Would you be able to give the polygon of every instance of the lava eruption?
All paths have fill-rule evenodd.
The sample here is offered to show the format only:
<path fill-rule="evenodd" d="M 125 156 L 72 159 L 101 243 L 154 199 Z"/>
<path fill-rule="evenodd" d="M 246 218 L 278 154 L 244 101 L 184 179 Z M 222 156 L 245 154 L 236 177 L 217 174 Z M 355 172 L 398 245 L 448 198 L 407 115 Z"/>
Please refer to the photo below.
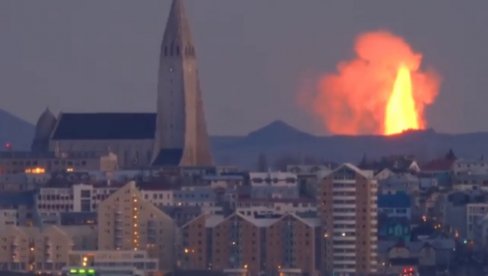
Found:
<path fill-rule="evenodd" d="M 355 50 L 356 57 L 352 60 L 344 61 L 338 64 L 336 73 L 327 74 L 319 79 L 318 90 L 312 102 L 314 112 L 319 115 L 328 131 L 335 134 L 383 134 L 388 135 L 395 134 L 412 129 L 424 129 L 427 125 L 424 114 L 425 108 L 434 102 L 440 88 L 440 78 L 433 71 L 425 71 L 421 70 L 422 55 L 414 51 L 404 39 L 386 31 L 375 31 L 362 34 L 356 39 Z"/>

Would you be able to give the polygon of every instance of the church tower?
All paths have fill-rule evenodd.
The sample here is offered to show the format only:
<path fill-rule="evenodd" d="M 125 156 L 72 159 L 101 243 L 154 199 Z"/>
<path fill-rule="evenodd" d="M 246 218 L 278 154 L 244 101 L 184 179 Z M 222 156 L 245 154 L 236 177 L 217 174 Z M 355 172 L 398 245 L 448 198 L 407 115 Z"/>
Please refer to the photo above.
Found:
<path fill-rule="evenodd" d="M 206 166 L 212 163 L 206 126 L 201 91 L 199 82 L 196 53 L 191 34 L 188 20 L 182 0 L 173 0 L 161 47 L 158 82 L 157 116 L 154 153 L 153 154 L 153 164 L 157 166 Z"/>

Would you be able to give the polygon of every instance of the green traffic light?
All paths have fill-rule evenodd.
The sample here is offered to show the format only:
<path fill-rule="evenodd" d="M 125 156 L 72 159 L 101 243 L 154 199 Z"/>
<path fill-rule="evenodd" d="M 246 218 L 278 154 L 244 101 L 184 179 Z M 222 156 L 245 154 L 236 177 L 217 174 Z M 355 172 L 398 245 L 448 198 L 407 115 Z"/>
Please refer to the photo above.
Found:
<path fill-rule="evenodd" d="M 84 269 L 79 269 L 78 273 L 81 274 L 85 274 L 86 272 L 86 270 Z"/>
<path fill-rule="evenodd" d="M 78 272 L 77 269 L 70 269 L 70 273 L 72 274 L 76 274 Z"/>
<path fill-rule="evenodd" d="M 88 274 L 95 274 L 95 270 L 93 269 L 88 269 Z"/>

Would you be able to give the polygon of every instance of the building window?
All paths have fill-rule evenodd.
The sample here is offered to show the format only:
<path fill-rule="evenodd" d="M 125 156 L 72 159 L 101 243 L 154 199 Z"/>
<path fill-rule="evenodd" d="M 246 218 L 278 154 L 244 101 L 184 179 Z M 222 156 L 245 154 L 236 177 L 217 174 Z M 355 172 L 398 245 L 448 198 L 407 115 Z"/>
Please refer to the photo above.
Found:
<path fill-rule="evenodd" d="M 89 190 L 82 190 L 81 193 L 81 197 L 84 198 L 90 198 L 91 196 L 91 191 Z"/>

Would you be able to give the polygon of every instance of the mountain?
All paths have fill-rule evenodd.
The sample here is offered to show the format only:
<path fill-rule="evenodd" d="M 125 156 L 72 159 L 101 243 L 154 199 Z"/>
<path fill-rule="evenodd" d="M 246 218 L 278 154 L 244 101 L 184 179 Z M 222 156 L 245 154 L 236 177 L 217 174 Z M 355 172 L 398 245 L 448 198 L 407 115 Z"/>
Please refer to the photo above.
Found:
<path fill-rule="evenodd" d="M 309 134 L 299 130 L 280 120 L 277 120 L 253 132 L 249 133 L 246 138 L 246 142 L 249 143 L 257 142 L 264 143 L 292 143 L 301 141 L 306 140 L 310 140 L 315 138 L 315 136 Z"/>
<path fill-rule="evenodd" d="M 1 146 L 0 151 L 4 149 L 4 147 L 7 143 L 11 144 L 13 150 L 29 150 L 31 145 L 32 140 L 34 136 L 35 130 L 35 126 L 32 124 L 9 113 L 1 109 L 0 110 L 0 140 Z"/>
<path fill-rule="evenodd" d="M 281 121 L 276 121 L 246 136 L 236 137 L 212 137 L 212 143 L 214 158 L 217 164 L 232 164 L 251 169 L 255 168 L 258 157 L 262 153 L 266 155 L 270 165 L 284 158 L 298 162 L 305 162 L 309 160 L 329 161 L 358 163 L 365 154 L 368 159 L 375 159 L 394 154 L 414 154 L 419 161 L 424 162 L 444 155 L 449 149 L 453 149 L 457 156 L 468 158 L 479 158 L 484 154 L 488 154 L 488 132 L 483 132 L 463 134 L 446 134 L 438 133 L 431 129 L 418 131 L 410 131 L 391 136 L 372 135 L 354 136 L 345 136 L 341 135 L 320 137 L 308 134 L 292 127 Z"/>

